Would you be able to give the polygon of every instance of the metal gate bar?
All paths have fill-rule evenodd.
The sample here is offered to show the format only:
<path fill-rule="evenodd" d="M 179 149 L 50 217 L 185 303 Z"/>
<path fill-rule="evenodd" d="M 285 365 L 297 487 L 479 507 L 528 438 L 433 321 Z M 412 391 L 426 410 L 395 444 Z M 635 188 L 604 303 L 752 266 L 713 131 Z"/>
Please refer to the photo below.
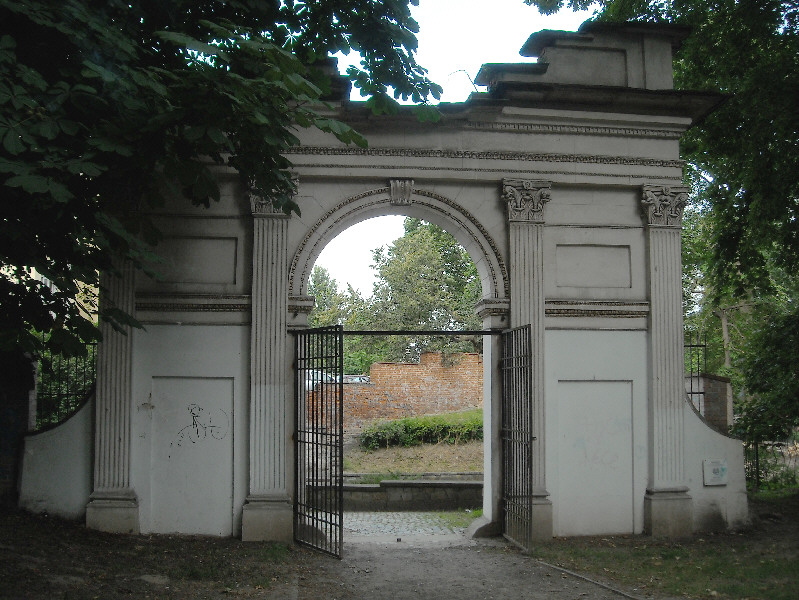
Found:
<path fill-rule="evenodd" d="M 342 551 L 343 521 L 343 429 L 342 407 L 343 387 L 343 329 L 340 325 L 296 332 L 295 356 L 296 423 L 295 445 L 296 459 L 294 515 L 294 541 L 340 558 Z"/>
<path fill-rule="evenodd" d="M 503 466 L 502 473 L 502 494 L 503 536 L 526 551 L 530 551 L 532 538 L 533 482 L 533 431 L 531 398 L 532 386 L 532 342 L 531 327 L 527 325 L 504 332 L 502 338 L 503 348 L 501 366 L 503 379 L 501 441 Z"/>

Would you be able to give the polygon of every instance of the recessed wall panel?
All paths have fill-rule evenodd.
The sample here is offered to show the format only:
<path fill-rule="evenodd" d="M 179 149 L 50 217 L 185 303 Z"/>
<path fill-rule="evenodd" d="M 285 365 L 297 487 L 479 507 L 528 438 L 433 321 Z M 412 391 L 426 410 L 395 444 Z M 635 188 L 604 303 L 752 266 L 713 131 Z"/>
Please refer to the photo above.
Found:
<path fill-rule="evenodd" d="M 171 237 L 165 239 L 158 244 L 156 251 L 165 261 L 154 268 L 162 275 L 161 283 L 174 284 L 198 283 L 203 284 L 223 284 L 230 285 L 236 283 L 237 249 L 237 239 L 233 237 Z"/>
<path fill-rule="evenodd" d="M 556 249 L 556 281 L 558 287 L 587 288 L 615 288 L 630 289 L 632 284 L 631 259 L 630 247 L 626 245 L 572 244 L 557 244 Z"/>
<path fill-rule="evenodd" d="M 228 536 L 233 534 L 233 400 L 234 378 L 192 377 L 153 377 L 150 403 L 152 407 L 151 460 L 151 531 L 158 533 L 179 532 L 183 533 Z"/>
<path fill-rule="evenodd" d="M 558 499 L 560 514 L 569 516 L 562 521 L 560 535 L 584 535 L 634 532 L 633 489 L 633 410 L 632 381 L 558 381 L 556 399 L 560 425 L 557 446 L 559 481 Z"/>

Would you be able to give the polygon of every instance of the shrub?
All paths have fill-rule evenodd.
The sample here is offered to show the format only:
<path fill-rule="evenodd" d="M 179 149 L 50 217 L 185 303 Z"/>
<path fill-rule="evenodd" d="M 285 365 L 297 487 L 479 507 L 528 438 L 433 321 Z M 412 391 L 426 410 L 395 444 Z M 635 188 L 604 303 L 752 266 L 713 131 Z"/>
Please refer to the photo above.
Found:
<path fill-rule="evenodd" d="M 412 417 L 389 421 L 382 421 L 364 428 L 360 435 L 360 445 L 367 449 L 386 448 L 392 446 L 413 446 L 425 443 L 455 443 L 483 439 L 482 409 L 476 409 L 469 411 Z"/>

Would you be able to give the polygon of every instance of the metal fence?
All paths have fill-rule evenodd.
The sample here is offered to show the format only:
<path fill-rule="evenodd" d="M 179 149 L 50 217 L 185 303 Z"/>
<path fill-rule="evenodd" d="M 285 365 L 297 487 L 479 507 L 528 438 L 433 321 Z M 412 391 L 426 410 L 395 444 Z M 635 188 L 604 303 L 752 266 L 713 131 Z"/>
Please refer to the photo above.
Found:
<path fill-rule="evenodd" d="M 704 390 L 701 380 L 700 375 L 707 372 L 707 343 L 706 336 L 698 332 L 685 332 L 685 339 L 684 350 L 686 391 L 692 403 L 699 413 L 704 415 Z"/>
<path fill-rule="evenodd" d="M 788 441 L 749 442 L 745 444 L 745 469 L 747 484 L 755 490 L 767 489 L 772 490 L 794 487 L 799 485 L 799 443 L 795 440 L 786 440 Z"/>
<path fill-rule="evenodd" d="M 93 390 L 96 377 L 96 363 L 97 345 L 87 345 L 87 356 L 67 358 L 57 356 L 44 356 L 38 366 L 36 388 L 36 431 L 64 421 L 83 405 Z"/>

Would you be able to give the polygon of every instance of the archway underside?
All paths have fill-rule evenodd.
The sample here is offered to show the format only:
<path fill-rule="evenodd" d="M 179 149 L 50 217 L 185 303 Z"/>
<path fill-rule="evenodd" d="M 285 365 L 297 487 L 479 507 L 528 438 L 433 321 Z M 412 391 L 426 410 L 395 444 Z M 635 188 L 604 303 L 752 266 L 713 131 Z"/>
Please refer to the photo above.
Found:
<path fill-rule="evenodd" d="M 353 225 L 373 217 L 392 215 L 401 215 L 420 218 L 446 229 L 464 248 L 474 262 L 481 280 L 483 299 L 508 298 L 510 290 L 507 269 L 495 241 L 475 217 L 450 199 L 431 191 L 414 188 L 406 201 L 400 203 L 392 199 L 390 188 L 386 187 L 367 191 L 349 198 L 332 208 L 309 229 L 291 263 L 289 274 L 289 295 L 298 297 L 306 295 L 309 276 L 316 260 L 326 245 L 339 234 Z"/>

